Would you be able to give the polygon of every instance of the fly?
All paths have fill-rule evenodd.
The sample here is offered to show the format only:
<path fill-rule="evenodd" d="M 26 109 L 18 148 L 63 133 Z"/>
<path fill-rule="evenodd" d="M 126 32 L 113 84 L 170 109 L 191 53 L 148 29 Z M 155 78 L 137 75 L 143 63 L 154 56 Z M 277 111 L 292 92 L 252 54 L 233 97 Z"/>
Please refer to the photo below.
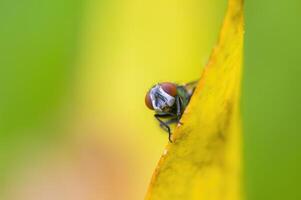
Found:
<path fill-rule="evenodd" d="M 198 81 L 194 81 L 183 85 L 179 85 L 174 83 L 169 82 L 165 82 L 159 83 L 153 86 L 147 93 L 145 97 L 145 103 L 148 108 L 155 111 L 154 117 L 158 120 L 161 128 L 168 132 L 169 136 L 168 138 L 170 142 L 172 142 L 171 137 L 171 131 L 170 124 L 181 123 L 180 119 L 184 111 L 187 106 L 194 91 Z"/>

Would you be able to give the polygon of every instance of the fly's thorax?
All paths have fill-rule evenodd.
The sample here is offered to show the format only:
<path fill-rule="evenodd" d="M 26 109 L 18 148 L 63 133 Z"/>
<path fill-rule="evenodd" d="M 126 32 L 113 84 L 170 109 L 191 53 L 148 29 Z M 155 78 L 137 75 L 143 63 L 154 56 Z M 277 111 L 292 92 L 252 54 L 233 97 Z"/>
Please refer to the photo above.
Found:
<path fill-rule="evenodd" d="M 182 105 L 182 109 L 185 109 L 189 102 L 191 95 L 186 89 L 185 87 L 180 85 L 180 86 L 177 87 L 177 94 L 180 99 Z"/>

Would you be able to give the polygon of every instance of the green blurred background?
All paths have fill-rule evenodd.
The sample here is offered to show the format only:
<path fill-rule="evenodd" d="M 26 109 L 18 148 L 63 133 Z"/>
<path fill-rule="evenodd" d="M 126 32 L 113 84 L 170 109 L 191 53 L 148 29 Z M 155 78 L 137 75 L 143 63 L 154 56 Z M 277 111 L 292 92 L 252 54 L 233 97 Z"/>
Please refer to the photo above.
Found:
<path fill-rule="evenodd" d="M 142 199 L 153 171 L 167 141 L 167 137 L 157 126 L 150 111 L 144 107 L 144 94 L 153 83 L 166 80 L 185 82 L 198 78 L 216 41 L 226 6 L 226 1 L 211 0 L 143 1 L 134 0 L 88 1 L 31 0 L 23 1 L 0 0 L 0 7 L 0 140 L 0 199 L 10 200 L 61 199 Z M 301 199 L 299 188 L 300 176 L 297 171 L 300 167 L 300 137 L 301 129 L 300 116 L 300 82 L 296 79 L 300 71 L 301 57 L 297 55 L 301 47 L 299 36 L 301 29 L 301 3 L 296 0 L 280 1 L 254 1 L 246 1 L 246 19 L 245 62 L 242 105 L 244 129 L 245 174 L 247 199 Z"/>
<path fill-rule="evenodd" d="M 245 165 L 246 169 L 246 188 L 249 199 L 287 199 L 294 200 L 301 199 L 300 181 L 301 179 L 300 171 L 301 167 L 301 103 L 301 84 L 299 76 L 301 73 L 301 56 L 299 55 L 301 51 L 301 1 L 297 0 L 278 1 L 266 0 L 264 1 L 256 0 L 245 1 L 246 21 L 245 48 L 245 63 L 243 87 L 243 100 L 242 105 L 243 109 L 245 154 L 246 161 Z"/>

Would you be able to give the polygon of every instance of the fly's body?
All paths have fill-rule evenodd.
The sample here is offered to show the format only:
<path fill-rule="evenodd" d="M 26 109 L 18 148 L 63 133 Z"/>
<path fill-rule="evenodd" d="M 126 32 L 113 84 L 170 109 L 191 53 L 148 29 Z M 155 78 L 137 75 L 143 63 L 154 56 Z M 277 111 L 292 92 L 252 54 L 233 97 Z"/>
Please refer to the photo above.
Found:
<path fill-rule="evenodd" d="M 171 135 L 170 124 L 176 123 L 180 123 L 180 119 L 184 111 L 187 106 L 194 91 L 197 81 L 195 81 L 190 83 L 182 85 L 178 85 L 174 83 L 166 82 L 157 84 L 150 89 L 145 98 L 145 102 L 148 108 L 155 111 L 154 117 L 159 121 L 161 129 L 162 128 L 169 133 L 169 140 L 171 143 Z"/>

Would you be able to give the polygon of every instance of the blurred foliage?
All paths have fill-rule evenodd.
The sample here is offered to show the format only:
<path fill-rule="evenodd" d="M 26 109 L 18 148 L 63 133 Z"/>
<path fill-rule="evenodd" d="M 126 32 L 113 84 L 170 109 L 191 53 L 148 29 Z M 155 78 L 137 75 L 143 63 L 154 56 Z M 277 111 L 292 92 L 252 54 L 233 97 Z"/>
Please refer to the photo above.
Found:
<path fill-rule="evenodd" d="M 301 85 L 300 81 L 301 67 L 301 58 L 300 54 L 301 46 L 301 41 L 300 37 L 301 33 L 301 1 L 297 0 L 278 1 L 266 0 L 268 1 L 253 0 L 251 1 L 246 1 L 246 28 L 245 63 L 243 97 L 243 113 L 245 138 L 246 170 L 246 186 L 248 199 L 264 200 L 265 199 L 289 199 L 294 200 L 301 199 L 300 185 L 301 153 L 301 119 L 300 115 L 301 111 Z"/>
<path fill-rule="evenodd" d="M 74 49 L 79 21 L 78 15 L 79 5 L 79 1 L 40 1 L 30 0 L 17 2 L 11 1 L 2 1 L 0 6 L 1 12 L 1 77 L 1 130 L 12 132 L 21 127 L 30 127 L 35 125 L 42 116 L 51 113 L 59 100 L 59 97 L 66 92 L 66 85 L 68 83 L 75 55 Z"/>
<path fill-rule="evenodd" d="M 65 1 L 55 0 L 52 1 L 40 0 L 17 1 L 3 0 L 0 3 L 0 22 L 1 26 L 0 37 L 0 117 L 0 185 L 4 184 L 2 179 L 9 175 L 6 170 L 13 166 L 22 166 L 19 159 L 25 155 L 22 153 L 29 149 L 34 142 L 32 141 L 40 141 L 38 152 L 49 139 L 54 138 L 55 131 L 48 130 L 40 131 L 35 131 L 43 125 L 50 124 L 56 120 L 55 116 L 64 99 L 69 95 L 68 89 L 74 69 L 75 50 L 80 18 L 80 1 L 73 1 L 69 0 Z M 54 125 L 53 129 L 57 129 Z"/>

